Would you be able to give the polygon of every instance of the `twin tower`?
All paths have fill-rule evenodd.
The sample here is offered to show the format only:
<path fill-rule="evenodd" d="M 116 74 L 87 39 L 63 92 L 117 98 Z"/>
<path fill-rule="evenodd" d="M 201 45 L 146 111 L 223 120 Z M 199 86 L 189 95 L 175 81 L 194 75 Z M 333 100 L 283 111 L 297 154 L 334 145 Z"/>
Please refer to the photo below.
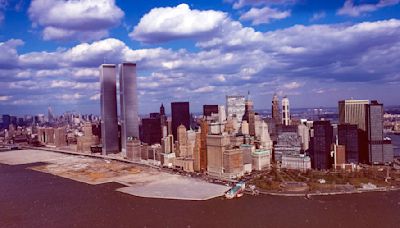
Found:
<path fill-rule="evenodd" d="M 102 154 L 118 153 L 120 150 L 119 144 L 121 143 L 122 154 L 126 155 L 126 147 L 127 139 L 134 138 L 139 138 L 138 98 L 137 97 L 137 86 L 136 63 L 123 63 L 119 65 L 113 64 L 104 64 L 100 66 L 100 78 L 101 90 L 100 94 L 101 108 L 101 123 L 102 145 Z M 119 69 L 120 111 L 121 135 L 121 142 L 119 139 L 117 101 L 117 72 Z"/>

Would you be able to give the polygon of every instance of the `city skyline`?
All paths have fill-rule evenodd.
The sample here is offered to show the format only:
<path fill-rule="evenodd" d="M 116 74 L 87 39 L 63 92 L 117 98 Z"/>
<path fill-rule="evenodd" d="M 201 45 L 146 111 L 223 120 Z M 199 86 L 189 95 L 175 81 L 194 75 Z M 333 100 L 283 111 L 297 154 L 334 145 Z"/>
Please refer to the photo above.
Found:
<path fill-rule="evenodd" d="M 292 108 L 337 107 L 337 101 L 351 98 L 358 99 L 376 99 L 388 106 L 398 104 L 396 93 L 400 85 L 398 69 L 400 56 L 400 38 L 399 1 L 376 1 L 372 2 L 344 1 L 325 3 L 310 0 L 304 1 L 267 1 L 225 0 L 203 3 L 192 1 L 152 1 L 128 2 L 108 0 L 94 1 L 50 1 L 34 0 L 30 2 L 9 0 L 2 0 L 0 7 L 0 111 L 16 115 L 44 113 L 49 105 L 57 115 L 69 110 L 99 114 L 100 85 L 97 66 L 107 63 L 133 62 L 137 64 L 139 113 L 144 114 L 158 110 L 161 103 L 168 104 L 175 101 L 189 101 L 191 111 L 200 113 L 204 104 L 225 104 L 225 95 L 245 95 L 249 90 L 252 95 L 255 109 L 270 109 L 270 101 L 274 93 L 289 97 Z"/>

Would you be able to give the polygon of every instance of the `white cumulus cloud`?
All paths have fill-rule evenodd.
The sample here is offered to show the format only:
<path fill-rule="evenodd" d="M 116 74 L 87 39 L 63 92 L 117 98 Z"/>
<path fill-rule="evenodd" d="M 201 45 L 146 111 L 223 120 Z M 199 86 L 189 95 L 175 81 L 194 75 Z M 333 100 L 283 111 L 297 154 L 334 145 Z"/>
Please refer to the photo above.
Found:
<path fill-rule="evenodd" d="M 226 13 L 212 10 L 207 10 L 203 11 L 191 9 L 187 4 L 181 4 L 175 7 L 155 8 L 141 18 L 139 23 L 130 34 L 130 38 L 147 43 L 154 43 L 168 41 L 176 39 L 189 38 L 204 38 L 216 32 L 220 29 L 227 17 Z"/>
<path fill-rule="evenodd" d="M 263 24 L 267 24 L 271 22 L 271 20 L 276 20 L 283 19 L 288 17 L 292 14 L 289 10 L 285 11 L 281 11 L 273 8 L 268 7 L 264 7 L 262 8 L 252 8 L 248 11 L 240 16 L 241 21 L 242 20 L 248 20 L 252 21 L 252 24 L 255 25 Z"/>
<path fill-rule="evenodd" d="M 88 40 L 98 39 L 108 35 L 108 29 L 118 25 L 123 17 L 125 13 L 115 4 L 115 0 L 33 0 L 28 10 L 29 16 L 34 26 L 39 26 L 44 28 L 43 33 L 43 38 L 46 40 L 67 40 L 71 39 Z"/>

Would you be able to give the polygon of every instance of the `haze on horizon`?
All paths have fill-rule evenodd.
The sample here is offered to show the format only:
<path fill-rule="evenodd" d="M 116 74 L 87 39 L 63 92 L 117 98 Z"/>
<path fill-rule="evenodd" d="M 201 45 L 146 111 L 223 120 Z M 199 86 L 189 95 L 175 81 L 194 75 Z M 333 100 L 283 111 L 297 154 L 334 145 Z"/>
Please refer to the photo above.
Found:
<path fill-rule="evenodd" d="M 207 2 L 189 1 L 166 1 L 79 0 L 72 1 L 24 0 L 0 0 L 0 113 L 9 113 L 15 115 L 45 113 L 49 104 L 58 113 L 69 110 L 75 110 L 84 113 L 99 113 L 99 65 L 105 62 L 117 64 L 126 61 L 138 63 L 139 113 L 156 112 L 162 102 L 169 112 L 169 102 L 174 101 L 190 101 L 192 112 L 200 111 L 202 104 L 225 104 L 225 95 L 250 93 L 257 109 L 269 109 L 273 93 L 288 95 L 293 107 L 336 107 L 339 99 L 377 99 L 385 105 L 398 105 L 400 82 L 400 0 L 336 1 L 325 2 L 314 0 L 220 0 Z"/>

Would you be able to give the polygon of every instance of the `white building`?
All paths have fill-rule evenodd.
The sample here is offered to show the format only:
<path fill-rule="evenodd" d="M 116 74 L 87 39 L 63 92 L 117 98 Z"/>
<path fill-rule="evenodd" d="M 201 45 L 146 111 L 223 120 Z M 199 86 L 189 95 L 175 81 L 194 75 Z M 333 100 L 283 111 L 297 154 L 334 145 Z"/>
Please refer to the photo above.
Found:
<path fill-rule="evenodd" d="M 236 116 L 238 121 L 240 123 L 245 112 L 245 96 L 226 96 L 226 110 L 227 116 Z"/>
<path fill-rule="evenodd" d="M 291 124 L 290 113 L 289 99 L 285 96 L 282 100 L 282 124 L 287 126 Z"/>

